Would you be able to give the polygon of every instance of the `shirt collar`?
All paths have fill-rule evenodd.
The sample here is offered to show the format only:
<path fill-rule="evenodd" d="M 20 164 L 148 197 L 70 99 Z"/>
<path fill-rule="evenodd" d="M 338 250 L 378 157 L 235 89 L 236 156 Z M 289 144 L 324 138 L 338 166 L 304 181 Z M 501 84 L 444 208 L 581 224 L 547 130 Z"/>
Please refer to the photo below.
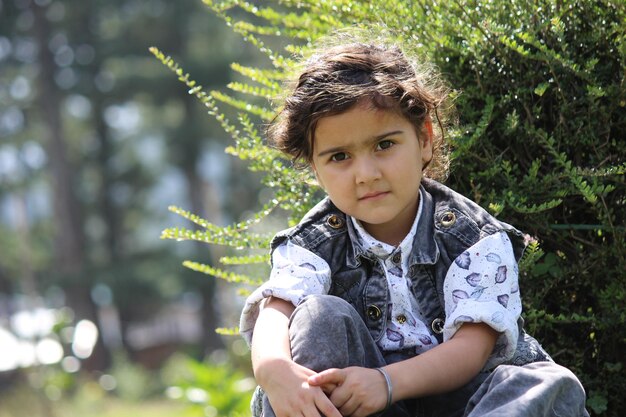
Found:
<path fill-rule="evenodd" d="M 355 232 L 353 235 L 356 240 L 356 244 L 361 248 L 364 254 L 373 256 L 384 260 L 391 255 L 398 252 L 405 254 L 409 253 L 413 246 L 414 237 L 416 233 L 419 220 L 422 214 L 423 200 L 423 195 L 421 187 L 419 193 L 419 198 L 418 209 L 413 223 L 408 234 L 403 239 L 397 247 L 378 240 L 369 234 L 364 228 L 360 221 L 355 218 L 350 216 L 351 224 Z"/>

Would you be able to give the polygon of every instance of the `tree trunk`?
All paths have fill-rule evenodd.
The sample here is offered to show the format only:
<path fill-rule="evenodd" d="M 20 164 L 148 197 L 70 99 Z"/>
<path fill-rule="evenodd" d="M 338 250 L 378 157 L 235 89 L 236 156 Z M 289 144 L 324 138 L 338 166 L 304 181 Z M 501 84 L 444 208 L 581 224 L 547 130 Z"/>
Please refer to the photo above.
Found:
<path fill-rule="evenodd" d="M 54 80 L 55 66 L 52 54 L 48 47 L 48 43 L 50 36 L 50 25 L 44 14 L 45 10 L 31 1 L 30 5 L 35 18 L 34 28 L 39 51 L 38 92 L 38 102 L 43 123 L 46 127 L 45 147 L 47 151 L 54 204 L 54 213 L 56 224 L 55 246 L 57 265 L 59 272 L 76 275 L 82 270 L 84 257 L 83 248 L 84 241 L 82 233 L 79 204 L 73 190 L 72 168 L 68 160 L 66 146 L 63 136 L 63 130 L 60 109 L 60 96 Z"/>
<path fill-rule="evenodd" d="M 74 176 L 77 171 L 72 167 L 68 157 L 63 131 L 62 118 L 60 108 L 61 98 L 54 79 L 56 67 L 52 54 L 48 46 L 51 33 L 50 25 L 45 15 L 45 6 L 40 6 L 33 1 L 29 5 L 34 16 L 34 33 L 38 48 L 38 104 L 46 134 L 42 139 L 48 156 L 55 225 L 54 246 L 55 264 L 54 273 L 70 284 L 65 288 L 68 305 L 73 308 L 78 319 L 88 319 L 97 324 L 96 308 L 90 297 L 90 282 L 84 275 L 85 257 L 84 246 L 85 242 L 82 226 L 80 204 L 75 193 Z M 91 357 L 86 362 L 86 367 L 92 369 L 103 369 L 107 363 L 100 337 Z"/>

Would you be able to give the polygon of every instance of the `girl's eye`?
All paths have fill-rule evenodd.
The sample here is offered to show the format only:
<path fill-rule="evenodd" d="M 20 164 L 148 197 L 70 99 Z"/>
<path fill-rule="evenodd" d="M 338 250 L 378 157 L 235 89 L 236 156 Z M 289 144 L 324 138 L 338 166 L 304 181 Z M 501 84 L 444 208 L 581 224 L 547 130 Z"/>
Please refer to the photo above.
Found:
<path fill-rule="evenodd" d="M 377 149 L 379 150 L 383 150 L 388 149 L 394 145 L 393 141 L 389 140 L 381 140 L 377 145 Z"/>
<path fill-rule="evenodd" d="M 334 162 L 338 162 L 346 160 L 348 158 L 347 154 L 343 152 L 333 154 L 330 158 L 330 160 Z"/>

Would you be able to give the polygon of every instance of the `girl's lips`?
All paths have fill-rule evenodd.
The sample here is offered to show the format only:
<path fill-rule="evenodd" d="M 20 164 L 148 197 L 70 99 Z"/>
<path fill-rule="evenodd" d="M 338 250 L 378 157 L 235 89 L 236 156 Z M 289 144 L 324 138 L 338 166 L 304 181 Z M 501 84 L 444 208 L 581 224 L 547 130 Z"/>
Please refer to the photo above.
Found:
<path fill-rule="evenodd" d="M 360 197 L 359 198 L 360 201 L 370 200 L 374 200 L 385 196 L 390 192 L 385 191 L 381 191 L 379 192 L 371 192 L 364 195 Z"/>

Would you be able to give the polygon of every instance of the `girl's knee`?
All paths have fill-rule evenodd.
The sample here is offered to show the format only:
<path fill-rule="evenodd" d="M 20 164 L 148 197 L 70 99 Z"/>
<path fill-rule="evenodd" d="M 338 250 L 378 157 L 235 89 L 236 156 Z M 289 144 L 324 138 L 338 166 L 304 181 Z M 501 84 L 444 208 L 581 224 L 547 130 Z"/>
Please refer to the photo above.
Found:
<path fill-rule="evenodd" d="M 578 389 L 583 390 L 582 385 L 579 380 L 573 372 L 567 368 L 564 367 L 553 362 L 536 362 L 523 366 L 523 368 L 530 370 L 538 375 L 544 382 L 557 386 L 561 386 L 563 390 Z"/>
<path fill-rule="evenodd" d="M 565 416 L 578 417 L 588 416 L 585 407 L 585 392 L 578 378 L 568 369 L 553 362 L 536 362 L 521 366 L 511 365 L 501 365 L 496 368 L 479 389 L 470 401 L 469 416 L 497 415 L 490 413 L 494 410 L 506 407 L 510 411 L 510 415 L 538 415 L 556 417 L 561 417 Z"/>
<path fill-rule="evenodd" d="M 309 295 L 295 309 L 291 317 L 291 327 L 296 323 L 301 323 L 303 320 L 309 324 L 315 324 L 320 326 L 324 326 L 330 323 L 337 323 L 338 321 L 344 321 L 361 320 L 357 312 L 348 302 L 339 297 L 331 295 Z"/>
<path fill-rule="evenodd" d="M 349 303 L 338 297 L 325 295 L 308 296 L 294 311 L 291 317 L 289 332 L 293 360 L 310 369 L 318 371 L 330 368 L 341 368 L 355 365 L 364 366 L 363 358 L 371 356 L 378 351 L 364 323 L 356 311 Z"/>
<path fill-rule="evenodd" d="M 548 362 L 544 363 L 542 362 L 534 368 L 540 368 L 547 381 L 548 389 L 552 395 L 552 411 L 555 416 L 562 417 L 569 416 L 584 417 L 588 417 L 589 415 L 585 408 L 586 398 L 586 393 L 581 383 L 575 374 L 570 370 L 555 363 Z"/>
<path fill-rule="evenodd" d="M 519 387 L 533 388 L 533 390 L 538 396 L 537 401 L 543 402 L 545 406 L 550 406 L 553 416 L 588 416 L 585 407 L 586 395 L 583 387 L 580 381 L 572 371 L 564 367 L 553 362 L 536 362 L 519 367 L 516 372 L 514 368 L 509 369 L 512 373 L 516 385 Z"/>

